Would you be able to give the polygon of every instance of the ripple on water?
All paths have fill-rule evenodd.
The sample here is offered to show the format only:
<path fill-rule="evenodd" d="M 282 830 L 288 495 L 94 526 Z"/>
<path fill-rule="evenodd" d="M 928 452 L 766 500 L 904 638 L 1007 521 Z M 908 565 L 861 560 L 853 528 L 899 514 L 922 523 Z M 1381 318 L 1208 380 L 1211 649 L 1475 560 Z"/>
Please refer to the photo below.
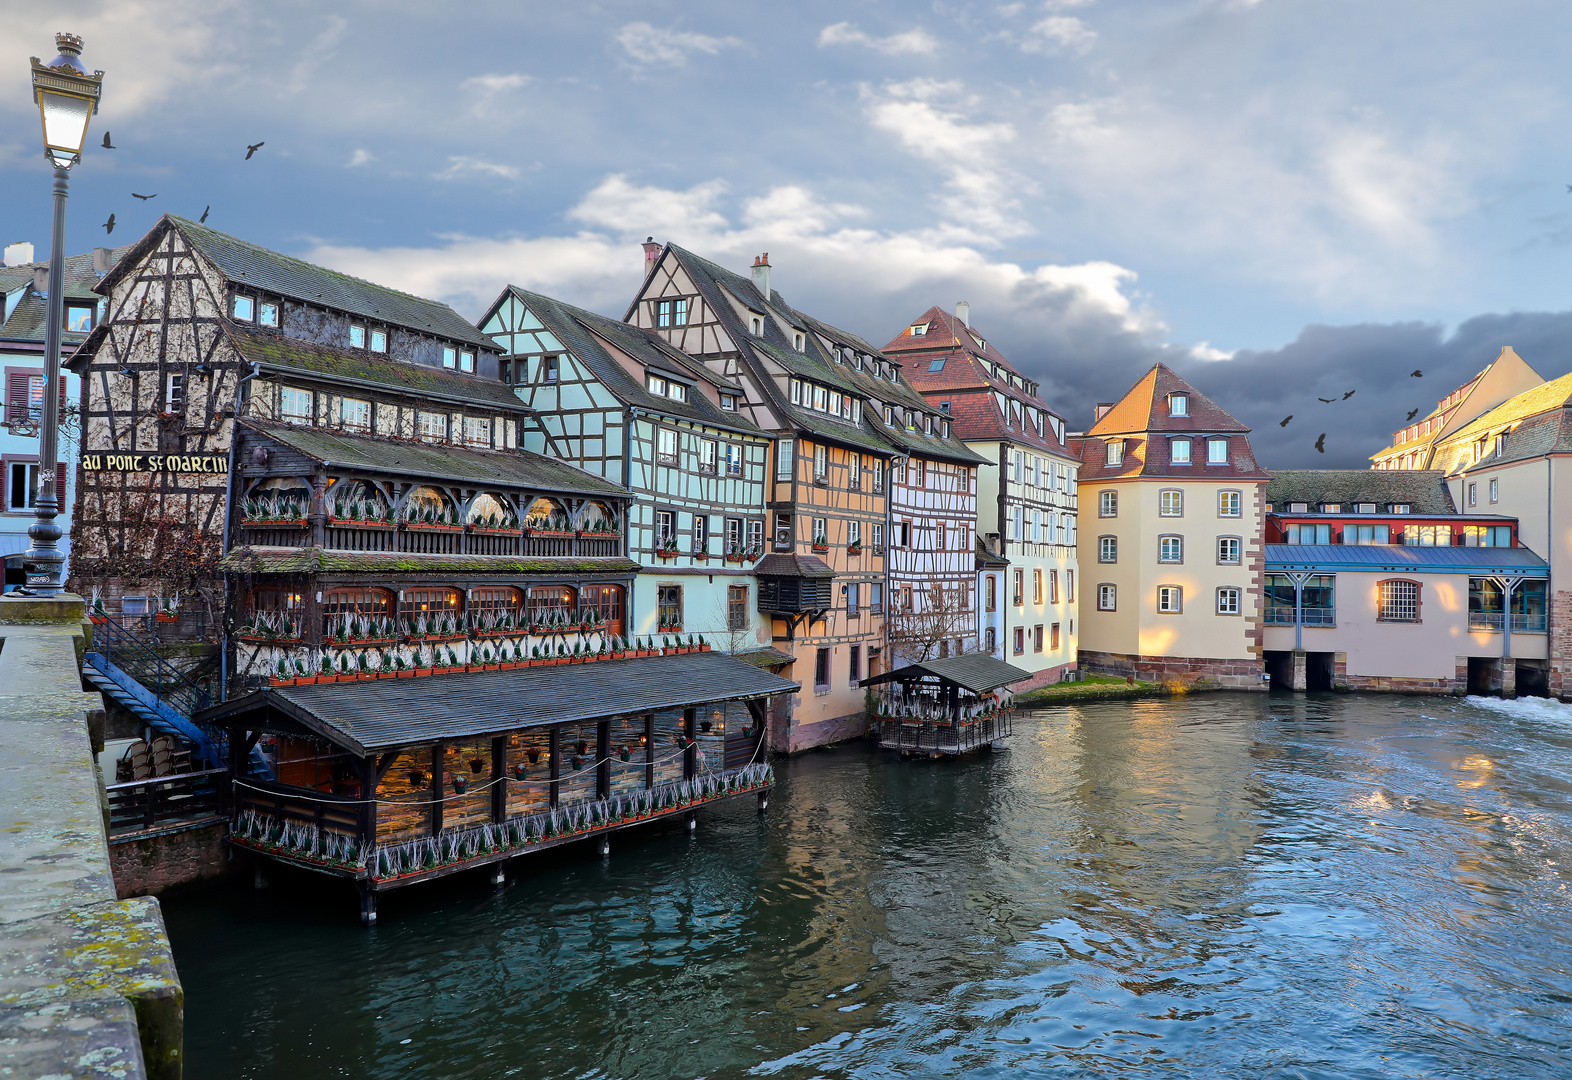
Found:
<path fill-rule="evenodd" d="M 521 862 L 528 874 L 497 895 L 478 876 L 389 899 L 374 931 L 356 926 L 352 898 L 286 879 L 266 894 L 224 890 L 172 900 L 165 909 L 186 989 L 190 1077 L 416 1077 L 925 1076 L 1564 1077 L 1571 1029 L 1572 708 L 1528 700 L 1233 696 L 1048 709 L 1022 716 L 1010 750 L 959 762 L 904 762 L 855 746 L 785 761 L 767 819 L 743 804 L 703 815 L 697 837 L 659 828 L 620 841 L 609 863 L 572 853 Z"/>

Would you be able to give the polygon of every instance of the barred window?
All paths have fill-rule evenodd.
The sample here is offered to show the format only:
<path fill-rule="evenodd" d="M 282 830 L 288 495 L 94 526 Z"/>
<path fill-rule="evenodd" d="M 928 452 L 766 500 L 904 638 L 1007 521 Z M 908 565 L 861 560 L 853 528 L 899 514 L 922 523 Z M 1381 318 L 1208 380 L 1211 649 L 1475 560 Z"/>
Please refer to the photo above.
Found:
<path fill-rule="evenodd" d="M 1419 583 L 1405 580 L 1389 580 L 1379 583 L 1379 619 L 1383 621 L 1419 621 Z"/>

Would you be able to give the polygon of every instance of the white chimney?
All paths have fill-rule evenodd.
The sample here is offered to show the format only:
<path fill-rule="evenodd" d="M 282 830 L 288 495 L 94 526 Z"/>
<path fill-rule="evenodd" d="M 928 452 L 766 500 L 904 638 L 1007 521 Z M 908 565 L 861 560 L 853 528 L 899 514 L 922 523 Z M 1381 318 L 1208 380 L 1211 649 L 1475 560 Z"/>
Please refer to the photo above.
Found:
<path fill-rule="evenodd" d="M 112 267 L 112 253 L 109 247 L 95 247 L 93 251 L 93 269 L 96 276 L 102 277 Z"/>
<path fill-rule="evenodd" d="M 968 301 L 957 301 L 955 308 L 955 313 L 962 323 L 969 327 L 969 320 L 970 310 Z"/>
<path fill-rule="evenodd" d="M 654 242 L 652 235 L 643 243 L 644 261 L 644 273 L 647 278 L 658 262 L 661 254 L 662 246 Z"/>
<path fill-rule="evenodd" d="M 34 259 L 34 247 L 30 242 L 21 241 L 6 245 L 4 251 L 4 266 L 12 267 L 31 263 Z"/>
<path fill-rule="evenodd" d="M 772 297 L 770 279 L 770 265 L 768 261 L 768 253 L 766 252 L 757 257 L 752 267 L 752 279 L 754 284 L 766 303 L 771 302 Z"/>

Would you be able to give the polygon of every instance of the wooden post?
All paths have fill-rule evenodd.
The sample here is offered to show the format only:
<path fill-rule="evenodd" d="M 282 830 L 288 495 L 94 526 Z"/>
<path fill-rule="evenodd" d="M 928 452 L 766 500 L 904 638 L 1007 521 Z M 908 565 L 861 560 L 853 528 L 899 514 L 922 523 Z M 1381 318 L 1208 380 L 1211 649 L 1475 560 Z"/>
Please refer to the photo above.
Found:
<path fill-rule="evenodd" d="M 683 712 L 683 723 L 687 744 L 684 751 L 683 768 L 684 779 L 693 779 L 697 774 L 696 715 L 696 710 L 690 707 Z"/>
<path fill-rule="evenodd" d="M 645 783 L 647 790 L 655 785 L 655 761 L 656 753 L 655 720 L 654 713 L 646 714 L 645 721 Z"/>
<path fill-rule="evenodd" d="M 497 736 L 492 739 L 492 788 L 491 811 L 493 823 L 501 823 L 506 819 L 507 797 L 508 789 L 506 775 L 506 736 Z"/>
<path fill-rule="evenodd" d="M 561 727 L 551 727 L 549 734 L 549 805 L 554 808 L 560 805 L 561 745 Z"/>
<path fill-rule="evenodd" d="M 433 800 L 431 808 L 431 836 L 438 836 L 443 828 L 443 809 L 445 758 L 446 744 L 440 741 L 433 744 L 432 759 L 431 795 Z"/>
<path fill-rule="evenodd" d="M 603 800 L 609 798 L 611 793 L 611 720 L 605 719 L 597 723 L 597 746 L 596 755 L 599 762 L 597 769 L 597 798 Z"/>
<path fill-rule="evenodd" d="M 377 758 L 373 755 L 360 760 L 361 787 L 360 826 L 360 845 L 363 851 L 374 842 L 377 819 L 376 790 L 378 785 Z"/>

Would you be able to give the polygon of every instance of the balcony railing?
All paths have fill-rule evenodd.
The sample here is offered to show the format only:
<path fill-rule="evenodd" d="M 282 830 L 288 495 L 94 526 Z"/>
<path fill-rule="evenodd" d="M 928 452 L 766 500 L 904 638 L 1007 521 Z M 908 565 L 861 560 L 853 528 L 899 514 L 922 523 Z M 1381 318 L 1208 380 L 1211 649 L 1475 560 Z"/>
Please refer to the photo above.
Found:
<path fill-rule="evenodd" d="M 1331 627 L 1336 625 L 1335 607 L 1305 606 L 1300 609 L 1301 618 L 1300 625 L 1309 626 Z M 1295 625 L 1295 608 L 1291 605 L 1270 605 L 1265 608 L 1264 621 L 1266 625 Z"/>
<path fill-rule="evenodd" d="M 228 769 L 215 769 L 106 785 L 105 792 L 109 811 L 111 836 L 147 830 L 168 825 L 188 823 L 220 815 L 223 811 L 222 798 L 228 775 Z"/>
<path fill-rule="evenodd" d="M 622 554 L 622 534 L 588 533 L 580 535 L 553 533 L 541 535 L 490 529 L 362 526 L 333 521 L 324 529 L 324 547 L 336 551 L 499 555 L 549 557 L 616 557 Z M 240 523 L 238 534 L 240 544 L 270 547 L 309 547 L 313 541 L 310 527 L 288 527 L 268 522 Z"/>
<path fill-rule="evenodd" d="M 1471 631 L 1498 632 L 1502 631 L 1505 618 L 1502 612 L 1469 611 L 1468 616 L 1468 626 Z M 1526 613 L 1512 613 L 1510 627 L 1512 632 L 1537 633 L 1545 633 L 1547 629 L 1547 616 L 1543 613 L 1532 614 Z"/>
<path fill-rule="evenodd" d="M 1468 626 L 1471 631 L 1493 631 L 1498 632 L 1503 629 L 1504 617 L 1503 612 L 1468 611 Z"/>
<path fill-rule="evenodd" d="M 1545 613 L 1531 614 L 1513 613 L 1511 617 L 1511 628 L 1513 632 L 1545 633 L 1547 629 L 1547 617 Z"/>

